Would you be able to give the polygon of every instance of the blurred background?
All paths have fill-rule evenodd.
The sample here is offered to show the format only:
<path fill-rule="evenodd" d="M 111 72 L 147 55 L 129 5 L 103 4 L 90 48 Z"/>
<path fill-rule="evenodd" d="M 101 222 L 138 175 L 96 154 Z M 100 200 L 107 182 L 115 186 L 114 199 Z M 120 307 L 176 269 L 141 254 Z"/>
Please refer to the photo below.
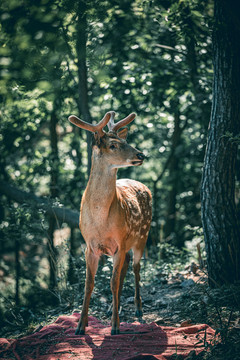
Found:
<path fill-rule="evenodd" d="M 153 196 L 153 220 L 144 259 L 146 279 L 151 279 L 172 270 L 173 264 L 184 264 L 195 259 L 204 261 L 199 194 L 207 131 L 210 116 L 213 69 L 212 64 L 211 33 L 213 10 L 213 1 L 183 0 L 134 0 L 88 0 L 84 1 L 62 0 L 2 0 L 1 6 L 0 91 L 1 110 L 0 135 L 0 294 L 0 313 L 6 321 L 11 322 L 14 318 L 13 312 L 6 315 L 6 308 L 12 309 L 18 306 L 30 316 L 32 311 L 44 304 L 63 303 L 71 307 L 82 296 L 85 276 L 84 242 L 77 227 L 77 220 L 81 197 L 86 186 L 90 169 L 91 135 L 68 123 L 68 116 L 74 114 L 89 122 L 98 122 L 107 111 L 114 110 L 118 121 L 132 112 L 137 112 L 137 117 L 130 127 L 128 142 L 144 152 L 147 157 L 142 167 L 119 169 L 118 178 L 128 177 L 141 181 L 151 189 Z M 103 269 L 102 282 L 98 282 L 102 287 L 111 263 L 104 258 L 100 265 Z M 61 211 L 60 215 L 55 211 L 50 211 L 52 207 Z"/>

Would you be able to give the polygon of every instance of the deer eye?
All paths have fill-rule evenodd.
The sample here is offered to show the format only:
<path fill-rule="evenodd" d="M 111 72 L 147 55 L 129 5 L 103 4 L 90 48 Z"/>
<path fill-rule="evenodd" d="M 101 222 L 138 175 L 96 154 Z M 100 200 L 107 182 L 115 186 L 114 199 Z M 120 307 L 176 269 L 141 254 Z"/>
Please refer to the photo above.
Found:
<path fill-rule="evenodd" d="M 111 144 L 109 148 L 112 150 L 116 148 L 116 145 L 112 144 Z"/>

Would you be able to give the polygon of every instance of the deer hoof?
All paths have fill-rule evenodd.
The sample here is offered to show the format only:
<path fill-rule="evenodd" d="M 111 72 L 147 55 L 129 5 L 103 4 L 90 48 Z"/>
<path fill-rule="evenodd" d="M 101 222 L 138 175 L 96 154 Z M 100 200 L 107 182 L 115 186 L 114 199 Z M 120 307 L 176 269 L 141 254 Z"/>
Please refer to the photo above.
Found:
<path fill-rule="evenodd" d="M 141 318 L 143 315 L 143 311 L 141 310 L 136 310 L 135 315 L 136 317 Z"/>
<path fill-rule="evenodd" d="M 75 335 L 85 335 L 85 330 L 81 330 L 77 328 L 75 332 Z"/>
<path fill-rule="evenodd" d="M 112 329 L 111 331 L 111 335 L 116 335 L 120 334 L 120 330 L 118 329 Z"/>

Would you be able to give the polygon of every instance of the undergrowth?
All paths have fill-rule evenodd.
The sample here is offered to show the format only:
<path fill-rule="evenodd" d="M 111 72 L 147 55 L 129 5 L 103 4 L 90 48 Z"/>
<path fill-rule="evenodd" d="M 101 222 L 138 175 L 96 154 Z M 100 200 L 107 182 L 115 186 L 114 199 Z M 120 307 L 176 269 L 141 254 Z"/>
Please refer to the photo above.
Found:
<path fill-rule="evenodd" d="M 161 256 L 159 256 L 160 249 L 156 247 L 153 251 L 145 254 L 141 262 L 141 280 L 142 286 L 152 297 L 143 297 L 143 307 L 147 317 L 149 311 L 156 315 L 156 321 L 162 313 L 162 309 L 165 305 L 160 302 L 160 309 L 158 305 L 163 292 L 168 293 L 169 289 L 175 288 L 180 294 L 178 298 L 168 304 L 166 319 L 163 314 L 162 324 L 168 325 L 179 326 L 182 320 L 191 317 L 190 322 L 195 323 L 207 323 L 217 331 L 211 343 L 207 343 L 204 339 L 198 339 L 206 350 L 197 357 L 192 354 L 192 359 L 207 359 L 232 360 L 239 359 L 240 347 L 240 306 L 240 290 L 239 285 L 225 286 L 214 290 L 208 287 L 206 270 L 199 268 L 197 264 L 197 254 L 189 254 L 187 249 L 181 251 L 165 243 L 165 247 L 161 249 Z M 58 269 L 58 284 L 56 288 L 49 290 L 42 280 L 36 281 L 31 287 L 29 283 L 24 289 L 24 300 L 18 307 L 14 302 L 14 294 L 7 288 L 0 295 L 0 305 L 1 337 L 18 337 L 38 330 L 43 326 L 54 321 L 60 314 L 70 314 L 74 311 L 80 311 L 84 293 L 85 273 L 85 262 L 83 253 L 77 258 L 72 258 L 71 265 L 72 281 L 69 281 L 69 274 L 67 268 Z M 110 280 L 112 269 L 112 262 L 110 258 L 105 257 L 101 259 L 95 281 L 95 287 L 91 298 L 90 313 L 104 320 L 109 320 L 107 313 L 111 300 Z M 128 311 L 124 312 L 124 302 L 131 302 L 134 295 L 134 276 L 130 268 L 126 277 L 122 296 L 123 308 L 122 320 L 131 321 Z M 191 280 L 189 276 L 193 276 L 195 281 Z M 184 288 L 184 280 L 188 289 Z"/>

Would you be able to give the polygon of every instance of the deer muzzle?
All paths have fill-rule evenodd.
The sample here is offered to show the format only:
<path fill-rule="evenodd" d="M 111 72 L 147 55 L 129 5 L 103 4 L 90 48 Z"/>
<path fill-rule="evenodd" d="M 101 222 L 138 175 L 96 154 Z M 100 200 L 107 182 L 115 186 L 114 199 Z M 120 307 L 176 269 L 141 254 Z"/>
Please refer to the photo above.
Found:
<path fill-rule="evenodd" d="M 145 158 L 145 155 L 142 153 L 140 152 L 136 154 L 136 157 L 139 159 L 135 161 L 136 160 L 132 161 L 132 163 L 134 166 L 138 166 L 142 165 L 143 162 Z"/>

